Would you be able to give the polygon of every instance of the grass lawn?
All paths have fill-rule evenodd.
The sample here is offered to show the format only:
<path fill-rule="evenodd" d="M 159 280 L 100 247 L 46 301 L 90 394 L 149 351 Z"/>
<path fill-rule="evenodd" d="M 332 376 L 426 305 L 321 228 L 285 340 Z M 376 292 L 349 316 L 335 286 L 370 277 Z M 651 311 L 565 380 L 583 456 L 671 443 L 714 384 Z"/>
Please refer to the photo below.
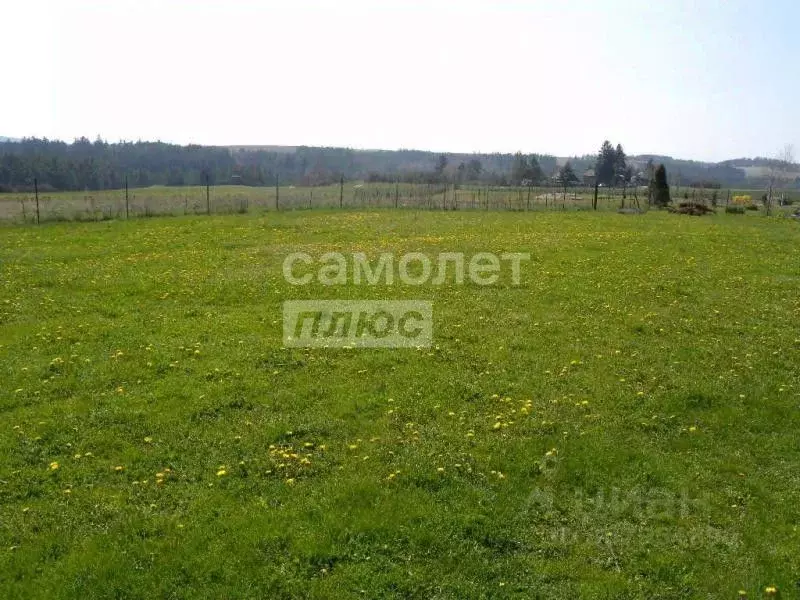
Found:
<path fill-rule="evenodd" d="M 0 227 L 0 598 L 607 598 L 737 598 L 738 589 L 757 599 L 772 585 L 784 599 L 796 597 L 800 575 L 800 223 L 724 214 L 699 219 L 671 214 L 440 212 L 319 210 L 257 215 L 204 216 Z M 520 284 L 392 286 L 291 286 L 282 279 L 282 259 L 297 250 L 317 256 L 329 251 L 379 253 L 529 252 Z M 286 299 L 417 299 L 434 301 L 434 347 L 427 349 L 283 349 L 281 307 Z"/>

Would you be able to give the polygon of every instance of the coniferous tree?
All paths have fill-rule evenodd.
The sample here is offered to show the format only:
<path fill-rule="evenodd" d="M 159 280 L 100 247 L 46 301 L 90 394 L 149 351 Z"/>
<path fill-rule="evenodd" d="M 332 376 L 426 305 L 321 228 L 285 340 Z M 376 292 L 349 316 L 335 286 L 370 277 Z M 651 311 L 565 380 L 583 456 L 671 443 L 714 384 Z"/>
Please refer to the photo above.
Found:
<path fill-rule="evenodd" d="M 567 188 L 579 181 L 569 161 L 558 171 L 557 180 L 563 188 L 563 197 L 566 198 Z"/>
<path fill-rule="evenodd" d="M 614 152 L 614 184 L 618 185 L 625 182 L 625 178 L 627 169 L 626 155 L 620 143 L 618 144 Z"/>
<path fill-rule="evenodd" d="M 668 186 L 666 170 L 663 164 L 659 164 L 654 173 L 654 176 L 650 183 L 650 193 L 651 203 L 657 206 L 662 207 L 669 205 L 671 201 L 669 185 Z"/>
<path fill-rule="evenodd" d="M 483 169 L 481 161 L 477 159 L 471 159 L 466 166 L 466 176 L 467 180 L 472 181 L 477 181 L 481 174 Z"/>
<path fill-rule="evenodd" d="M 521 152 L 517 152 L 514 156 L 514 160 L 512 164 L 510 177 L 512 185 L 520 185 L 522 181 L 526 176 L 528 168 L 528 162 L 526 157 Z"/>
<path fill-rule="evenodd" d="M 559 171 L 558 175 L 558 179 L 562 186 L 566 187 L 570 185 L 573 185 L 579 181 L 577 176 L 574 171 L 569 160 Z"/>
<path fill-rule="evenodd" d="M 617 153 L 610 141 L 606 140 L 603 143 L 597 158 L 595 169 L 595 174 L 597 182 L 604 185 L 611 185 L 614 183 L 615 171 L 617 160 Z"/>
<path fill-rule="evenodd" d="M 544 172 L 536 155 L 530 155 L 528 162 L 528 170 L 526 174 L 526 178 L 531 186 L 540 183 L 544 178 Z"/>
<path fill-rule="evenodd" d="M 438 158 L 438 161 L 435 170 L 436 175 L 440 178 L 442 178 L 445 170 L 448 164 L 448 159 L 445 154 L 441 154 Z"/>
<path fill-rule="evenodd" d="M 538 183 L 543 179 L 544 175 L 536 155 L 532 155 L 527 157 L 518 151 L 514 157 L 511 169 L 511 183 L 514 185 L 533 185 Z"/>

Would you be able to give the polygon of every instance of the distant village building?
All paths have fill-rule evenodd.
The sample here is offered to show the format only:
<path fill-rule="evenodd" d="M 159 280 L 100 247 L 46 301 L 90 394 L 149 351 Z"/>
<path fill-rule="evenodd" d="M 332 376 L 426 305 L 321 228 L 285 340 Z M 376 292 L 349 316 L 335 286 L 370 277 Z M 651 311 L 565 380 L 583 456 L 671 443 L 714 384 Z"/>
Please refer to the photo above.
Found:
<path fill-rule="evenodd" d="M 589 169 L 583 173 L 582 179 L 584 187 L 585 186 L 591 187 L 595 185 L 596 179 L 596 175 L 594 169 Z"/>

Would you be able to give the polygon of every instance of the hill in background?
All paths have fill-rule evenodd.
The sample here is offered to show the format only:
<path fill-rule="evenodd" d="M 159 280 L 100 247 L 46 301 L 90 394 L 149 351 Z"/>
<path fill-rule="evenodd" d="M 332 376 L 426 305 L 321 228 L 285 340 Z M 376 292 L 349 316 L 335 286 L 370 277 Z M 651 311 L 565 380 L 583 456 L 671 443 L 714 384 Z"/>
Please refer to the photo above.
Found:
<path fill-rule="evenodd" d="M 83 138 L 70 143 L 39 139 L 12 140 L 0 137 L 0 191 L 23 191 L 29 189 L 37 178 L 40 189 L 75 190 L 117 189 L 127 184 L 132 187 L 156 185 L 239 184 L 263 186 L 276 184 L 319 185 L 332 183 L 343 177 L 348 180 L 398 180 L 416 182 L 457 181 L 496 185 L 509 185 L 516 155 L 508 153 L 441 153 L 418 150 L 357 150 L 348 148 L 264 145 L 217 146 L 177 145 L 160 142 L 131 142 L 111 143 Z M 764 187 L 770 161 L 766 159 L 738 159 L 714 163 L 676 159 L 668 156 L 640 155 L 626 157 L 635 172 L 646 171 L 649 162 L 665 165 L 671 183 L 681 185 L 715 184 L 720 186 L 756 189 Z M 536 159 L 545 178 L 551 178 L 568 160 L 579 177 L 594 166 L 595 155 L 568 157 L 537 154 Z M 791 175 L 791 187 L 800 187 L 799 167 Z"/>

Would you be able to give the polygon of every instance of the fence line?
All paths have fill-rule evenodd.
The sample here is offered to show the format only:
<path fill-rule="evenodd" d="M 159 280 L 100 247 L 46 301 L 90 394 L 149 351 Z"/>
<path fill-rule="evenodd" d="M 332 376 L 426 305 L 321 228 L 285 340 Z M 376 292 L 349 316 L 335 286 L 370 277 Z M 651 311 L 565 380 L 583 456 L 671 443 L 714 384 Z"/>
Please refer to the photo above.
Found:
<path fill-rule="evenodd" d="M 517 187 L 476 185 L 384 183 L 346 183 L 342 180 L 333 186 L 305 187 L 286 186 L 264 187 L 226 186 L 199 186 L 143 188 L 77 193 L 67 192 L 52 194 L 0 194 L 0 221 L 13 221 L 26 223 L 56 221 L 87 221 L 175 215 L 217 214 L 342 208 L 353 209 L 477 210 L 492 211 L 591 210 L 594 188 Z M 647 208 L 647 190 L 642 188 L 600 188 L 598 210 L 616 210 L 622 208 Z M 724 205 L 731 201 L 731 190 L 702 190 L 683 188 L 683 192 L 673 191 L 674 201 L 690 200 L 703 203 Z"/>

